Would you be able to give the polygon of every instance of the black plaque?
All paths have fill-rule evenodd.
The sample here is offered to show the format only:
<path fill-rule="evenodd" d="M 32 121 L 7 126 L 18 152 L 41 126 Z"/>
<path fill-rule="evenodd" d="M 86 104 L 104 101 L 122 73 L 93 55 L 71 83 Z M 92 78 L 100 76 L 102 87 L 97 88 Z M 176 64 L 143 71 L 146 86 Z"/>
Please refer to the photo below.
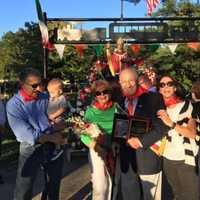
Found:
<path fill-rule="evenodd" d="M 131 119 L 130 117 L 129 130 L 129 137 L 137 137 L 142 135 L 148 132 L 149 132 L 150 128 L 150 120 L 149 118 L 133 117 Z"/>
<path fill-rule="evenodd" d="M 136 116 L 130 117 L 126 115 L 122 114 L 115 114 L 114 118 L 113 129 L 112 131 L 114 140 L 115 139 L 127 139 L 131 137 L 138 137 L 142 135 L 142 134 L 146 134 L 150 129 L 151 124 L 149 118 L 138 117 Z"/>

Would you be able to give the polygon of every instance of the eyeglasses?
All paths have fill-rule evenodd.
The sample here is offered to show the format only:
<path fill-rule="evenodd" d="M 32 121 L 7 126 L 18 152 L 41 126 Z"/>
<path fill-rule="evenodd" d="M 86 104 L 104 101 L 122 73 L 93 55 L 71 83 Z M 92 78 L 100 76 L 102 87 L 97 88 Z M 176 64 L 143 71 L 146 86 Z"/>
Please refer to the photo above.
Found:
<path fill-rule="evenodd" d="M 123 86 L 125 86 L 130 84 L 131 85 L 135 85 L 136 83 L 136 81 L 134 80 L 128 80 L 126 81 L 122 81 L 119 83 Z"/>
<path fill-rule="evenodd" d="M 170 81 L 165 83 L 163 82 L 159 83 L 159 87 L 162 88 L 167 87 L 165 86 L 169 87 L 173 87 L 174 86 L 174 82 L 172 81 Z"/>
<path fill-rule="evenodd" d="M 25 83 L 31 87 L 33 88 L 31 89 L 35 89 L 40 86 L 41 86 L 41 81 L 40 83 L 36 83 L 31 85 L 32 84 Z"/>
<path fill-rule="evenodd" d="M 95 96 L 106 95 L 110 94 L 110 90 L 105 90 L 101 91 L 96 91 Z"/>

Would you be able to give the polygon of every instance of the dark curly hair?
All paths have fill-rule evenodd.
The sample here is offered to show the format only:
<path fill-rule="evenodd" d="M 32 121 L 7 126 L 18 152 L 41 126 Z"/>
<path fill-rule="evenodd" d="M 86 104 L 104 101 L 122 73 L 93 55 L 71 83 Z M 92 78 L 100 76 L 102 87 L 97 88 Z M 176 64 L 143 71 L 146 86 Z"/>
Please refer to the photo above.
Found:
<path fill-rule="evenodd" d="M 199 80 L 194 83 L 193 84 L 191 90 L 192 93 L 194 93 L 196 98 L 199 99 L 200 99 L 200 80 Z"/>
<path fill-rule="evenodd" d="M 26 81 L 29 76 L 33 76 L 40 77 L 41 79 L 41 74 L 37 69 L 33 68 L 25 68 L 19 75 L 19 81 L 23 83 Z"/>
<path fill-rule="evenodd" d="M 166 77 L 170 78 L 173 82 L 175 89 L 176 87 L 175 95 L 181 99 L 184 100 L 186 97 L 187 92 L 186 91 L 184 87 L 173 77 L 169 75 L 163 75 L 159 77 L 157 83 L 157 88 L 159 92 L 160 84 L 159 84 L 162 78 L 163 79 L 165 77 Z"/>

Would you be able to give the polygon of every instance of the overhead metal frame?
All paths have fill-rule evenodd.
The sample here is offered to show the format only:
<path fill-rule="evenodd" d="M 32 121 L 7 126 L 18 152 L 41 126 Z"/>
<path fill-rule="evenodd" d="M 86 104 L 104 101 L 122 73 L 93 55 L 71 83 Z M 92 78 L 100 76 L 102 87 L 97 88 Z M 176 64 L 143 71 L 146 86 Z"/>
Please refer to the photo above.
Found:
<path fill-rule="evenodd" d="M 52 22 L 62 22 L 60 21 L 69 22 L 120 22 L 118 23 L 125 22 L 131 22 L 129 21 L 136 22 L 159 22 L 164 23 L 162 22 L 179 21 L 200 21 L 200 17 L 155 17 L 129 18 L 47 18 L 47 16 L 45 12 L 44 13 L 45 19 L 45 23 Z M 132 40 L 127 40 L 126 43 L 131 44 L 146 44 L 165 43 L 181 43 L 196 42 L 200 42 L 200 41 L 199 37 L 197 40 L 181 40 L 183 41 L 168 40 L 144 41 L 140 41 L 140 42 Z M 117 41 L 107 40 L 100 40 L 98 41 L 58 41 L 55 43 L 60 44 L 87 44 L 91 45 L 100 44 L 105 44 L 109 41 L 111 44 L 116 42 Z M 44 48 L 44 78 L 47 78 L 48 62 L 48 50 Z"/>
<path fill-rule="evenodd" d="M 200 17 L 156 17 L 146 18 L 142 17 L 144 18 L 122 18 L 124 19 L 118 18 L 46 18 L 47 21 L 45 22 L 57 22 L 61 21 L 68 22 L 112 22 L 118 23 L 117 22 L 121 23 L 124 22 L 149 22 L 154 22 L 154 23 L 158 22 L 162 23 L 172 21 L 200 21 Z M 138 43 L 142 44 L 161 43 L 172 43 L 177 42 L 175 43 L 194 42 L 200 42 L 200 39 L 196 40 L 197 39 L 193 40 L 189 39 L 188 40 L 184 39 L 185 40 L 165 40 L 147 41 L 129 40 L 125 41 L 129 44 L 138 44 Z M 108 40 L 90 41 L 58 41 L 55 43 L 62 44 L 104 44 L 108 42 L 113 43 L 117 42 L 109 39 Z"/>

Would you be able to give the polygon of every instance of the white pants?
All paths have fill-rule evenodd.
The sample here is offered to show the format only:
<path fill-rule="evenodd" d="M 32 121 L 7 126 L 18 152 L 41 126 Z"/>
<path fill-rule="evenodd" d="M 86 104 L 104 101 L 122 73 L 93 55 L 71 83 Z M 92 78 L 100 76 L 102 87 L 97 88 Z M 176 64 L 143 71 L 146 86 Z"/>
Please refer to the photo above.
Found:
<path fill-rule="evenodd" d="M 162 177 L 162 172 L 159 173 L 151 175 L 140 175 L 141 182 L 143 193 L 143 199 L 146 200 L 161 200 L 161 193 Z"/>
<path fill-rule="evenodd" d="M 111 178 L 107 170 L 103 160 L 98 155 L 95 151 L 91 149 L 89 152 L 89 161 L 91 172 L 92 189 L 93 189 L 92 193 L 93 198 L 91 199 L 96 200 L 110 200 L 111 196 L 111 187 L 112 181 L 111 183 Z"/>

